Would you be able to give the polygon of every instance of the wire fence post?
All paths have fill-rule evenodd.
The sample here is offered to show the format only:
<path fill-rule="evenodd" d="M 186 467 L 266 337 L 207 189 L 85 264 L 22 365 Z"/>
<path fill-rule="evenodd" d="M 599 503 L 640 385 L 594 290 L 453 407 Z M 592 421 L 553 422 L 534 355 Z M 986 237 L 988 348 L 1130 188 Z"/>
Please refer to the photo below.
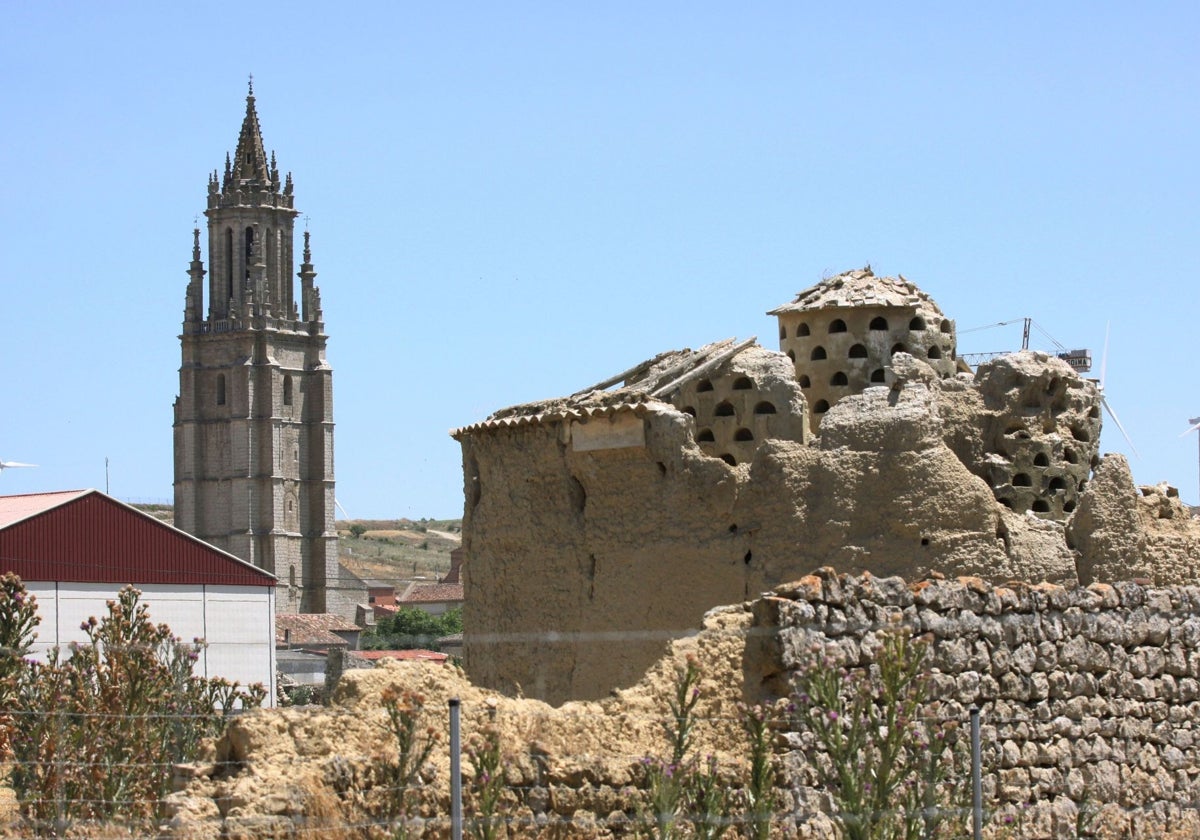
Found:
<path fill-rule="evenodd" d="M 972 805 L 973 840 L 982 840 L 982 804 L 980 710 L 977 706 L 970 710 L 971 750 Z"/>
<path fill-rule="evenodd" d="M 451 840 L 462 840 L 463 832 L 461 758 L 460 705 L 459 697 L 449 699 L 450 735 L 451 827 Z"/>

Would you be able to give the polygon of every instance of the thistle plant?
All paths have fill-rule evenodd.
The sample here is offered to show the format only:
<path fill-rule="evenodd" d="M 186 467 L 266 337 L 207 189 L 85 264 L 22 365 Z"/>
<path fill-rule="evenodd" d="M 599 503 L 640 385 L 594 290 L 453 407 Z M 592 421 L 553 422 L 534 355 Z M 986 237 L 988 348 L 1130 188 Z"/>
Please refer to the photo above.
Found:
<path fill-rule="evenodd" d="M 748 835 L 755 840 L 765 840 L 769 837 L 771 822 L 776 802 L 775 789 L 775 774 L 771 759 L 772 752 L 771 748 L 773 716 L 772 707 L 765 703 L 745 708 L 743 714 L 743 726 L 749 739 L 750 753 L 750 771 L 743 793 L 746 807 L 745 819 Z"/>
<path fill-rule="evenodd" d="M 643 814 L 643 822 L 651 827 L 651 835 L 659 840 L 669 840 L 678 836 L 677 820 L 684 802 L 684 795 L 691 769 L 687 762 L 687 755 L 691 748 L 695 723 L 695 709 L 700 697 L 698 684 L 701 674 L 698 659 L 688 654 L 681 668 L 677 669 L 671 695 L 668 700 L 670 715 L 662 724 L 664 733 L 671 749 L 671 760 L 652 757 L 642 758 L 648 795 L 648 814 Z"/>
<path fill-rule="evenodd" d="M 821 771 L 822 781 L 836 804 L 833 817 L 847 840 L 875 840 L 934 837 L 944 823 L 946 797 L 953 794 L 950 776 L 955 752 L 949 748 L 954 722 L 919 722 L 917 712 L 927 708 L 928 693 L 925 668 L 926 645 L 897 630 L 887 633 L 872 668 L 849 670 L 817 649 L 810 667 L 802 674 L 796 702 L 801 724 L 811 731 L 830 761 Z"/>
<path fill-rule="evenodd" d="M 438 732 L 431 727 L 420 729 L 420 721 L 425 701 L 424 696 L 416 692 L 388 687 L 381 695 L 381 702 L 387 715 L 388 729 L 396 741 L 397 752 L 395 761 L 385 764 L 385 775 L 388 783 L 389 803 L 396 826 L 393 836 L 399 840 L 408 837 L 408 822 L 415 813 L 421 798 L 421 775 L 438 740 Z"/>
<path fill-rule="evenodd" d="M 473 774 L 470 785 L 469 813 L 472 819 L 469 824 L 470 833 L 477 840 L 494 840 L 499 836 L 504 820 L 500 812 L 502 797 L 507 785 L 507 778 L 502 759 L 498 732 L 493 728 L 487 728 L 468 751 L 468 758 Z"/>

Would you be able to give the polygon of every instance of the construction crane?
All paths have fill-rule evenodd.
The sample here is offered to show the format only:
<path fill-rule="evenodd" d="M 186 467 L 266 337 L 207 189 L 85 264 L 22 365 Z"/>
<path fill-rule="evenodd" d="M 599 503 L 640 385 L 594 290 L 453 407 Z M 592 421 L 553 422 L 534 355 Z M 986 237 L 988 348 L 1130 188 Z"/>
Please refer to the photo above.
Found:
<path fill-rule="evenodd" d="M 1068 349 L 1055 339 L 1030 317 L 1020 319 L 1013 319 L 960 331 L 960 335 L 998 327 L 1008 326 L 1023 321 L 1021 350 L 1029 350 L 1031 331 L 1034 327 L 1056 347 L 1055 355 L 1081 374 L 1091 371 L 1092 359 L 1090 349 Z M 959 354 L 964 361 L 974 366 L 1012 351 L 993 351 L 995 352 Z"/>

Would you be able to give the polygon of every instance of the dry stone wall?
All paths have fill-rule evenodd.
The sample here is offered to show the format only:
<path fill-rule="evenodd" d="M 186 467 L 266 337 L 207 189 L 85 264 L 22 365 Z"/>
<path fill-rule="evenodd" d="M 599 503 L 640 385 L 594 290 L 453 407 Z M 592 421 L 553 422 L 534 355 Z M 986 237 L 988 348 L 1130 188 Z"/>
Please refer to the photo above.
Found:
<path fill-rule="evenodd" d="M 966 722 L 971 708 L 981 708 L 985 800 L 989 811 L 1012 815 L 1024 825 L 1019 837 L 1074 837 L 1084 823 L 1103 836 L 1146 837 L 1164 830 L 1200 830 L 1196 817 L 1200 804 L 1200 588 L 1192 586 L 1155 588 L 1136 581 L 1075 587 L 1015 584 L 993 586 L 977 578 L 927 580 L 909 586 L 901 578 L 847 577 L 825 569 L 753 602 L 754 631 L 745 658 L 768 694 L 787 695 L 817 648 L 850 667 L 868 667 L 882 631 L 899 625 L 930 639 L 931 690 L 941 717 Z M 803 768 L 821 759 L 812 752 L 813 742 L 797 730 L 787 737 L 794 750 L 787 756 L 799 810 L 820 809 L 822 792 L 802 785 Z"/>

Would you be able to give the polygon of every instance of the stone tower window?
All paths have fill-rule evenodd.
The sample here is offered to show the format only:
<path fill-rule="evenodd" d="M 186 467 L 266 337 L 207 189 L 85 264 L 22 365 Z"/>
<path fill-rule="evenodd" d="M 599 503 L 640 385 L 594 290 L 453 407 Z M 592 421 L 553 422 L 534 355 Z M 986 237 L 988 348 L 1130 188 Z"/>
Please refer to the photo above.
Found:
<path fill-rule="evenodd" d="M 865 346 L 861 344 L 855 344 L 849 349 L 848 356 L 850 358 L 868 358 L 868 352 Z"/>
<path fill-rule="evenodd" d="M 283 404 L 289 406 L 293 404 L 293 381 L 291 375 L 285 375 L 283 381 Z"/>
<path fill-rule="evenodd" d="M 812 351 L 809 359 L 814 361 L 818 360 L 824 360 L 828 357 L 825 350 L 822 346 L 817 346 Z"/>
<path fill-rule="evenodd" d="M 869 329 L 875 331 L 886 331 L 889 329 L 887 321 L 883 316 L 878 316 L 872 320 L 869 325 Z"/>
<path fill-rule="evenodd" d="M 920 316 L 916 316 L 910 321 L 909 328 L 911 330 L 926 330 L 926 322 Z"/>
<path fill-rule="evenodd" d="M 738 378 L 733 382 L 732 387 L 733 390 L 751 390 L 754 386 L 753 381 L 748 377 L 743 376 Z"/>
<path fill-rule="evenodd" d="M 754 440 L 754 436 L 750 429 L 746 428 L 740 428 L 735 432 L 734 439 L 736 441 L 745 442 Z"/>
<path fill-rule="evenodd" d="M 950 334 L 952 331 L 952 323 L 949 319 L 945 319 L 941 322 L 940 329 L 941 333 Z"/>
<path fill-rule="evenodd" d="M 719 457 L 728 464 L 732 466 L 736 466 L 737 462 L 733 455 L 726 453 L 722 453 Z"/>
<path fill-rule="evenodd" d="M 248 226 L 245 230 L 245 255 L 246 277 L 249 277 L 251 261 L 252 260 L 254 240 L 254 229 Z"/>
<path fill-rule="evenodd" d="M 890 354 L 894 355 L 898 353 L 906 353 L 909 351 L 903 343 L 896 343 L 891 349 Z"/>
<path fill-rule="evenodd" d="M 735 416 L 735 411 L 734 406 L 728 401 L 723 401 L 717 405 L 714 411 L 715 416 L 721 417 L 726 416 Z"/>
<path fill-rule="evenodd" d="M 829 402 L 823 399 L 815 404 L 813 408 L 814 413 L 823 414 L 829 410 L 830 406 Z"/>
<path fill-rule="evenodd" d="M 755 415 L 776 414 L 776 408 L 773 403 L 766 401 L 762 401 L 757 404 L 754 409 Z"/>
<path fill-rule="evenodd" d="M 806 337 L 810 335 L 810 329 L 807 323 L 801 322 L 796 329 L 796 337 Z"/>
<path fill-rule="evenodd" d="M 226 405 L 226 378 L 224 374 L 219 374 L 217 378 L 216 387 L 216 405 Z"/>
<path fill-rule="evenodd" d="M 839 371 L 832 376 L 830 382 L 830 386 L 844 386 L 848 385 L 848 380 L 847 375 L 843 372 Z"/>
<path fill-rule="evenodd" d="M 1040 452 L 1035 455 L 1033 462 L 1034 466 L 1043 467 L 1049 467 L 1049 459 L 1045 452 Z"/>
<path fill-rule="evenodd" d="M 684 413 L 689 415 L 694 418 L 698 415 L 695 408 L 691 406 L 685 406 L 680 410 Z"/>
<path fill-rule="evenodd" d="M 1038 499 L 1033 502 L 1032 509 L 1034 513 L 1049 513 L 1050 509 L 1049 504 L 1044 500 Z"/>
<path fill-rule="evenodd" d="M 793 363 L 795 362 L 795 354 L 793 350 L 789 349 L 786 354 Z"/>
<path fill-rule="evenodd" d="M 936 345 L 929 347 L 927 355 L 929 359 L 938 360 L 942 358 L 942 354 L 940 349 Z"/>
<path fill-rule="evenodd" d="M 1066 491 L 1066 481 L 1061 477 L 1054 477 L 1049 483 L 1047 488 L 1051 491 Z"/>
<path fill-rule="evenodd" d="M 697 383 L 696 392 L 709 392 L 713 390 L 713 383 L 708 379 L 702 379 Z"/>
<path fill-rule="evenodd" d="M 708 442 L 710 443 L 715 441 L 715 437 L 711 429 L 701 429 L 697 434 L 695 438 L 697 442 Z"/>
<path fill-rule="evenodd" d="M 231 228 L 226 228 L 225 235 L 225 300 L 220 302 L 225 305 L 229 300 L 233 298 L 233 261 L 234 257 L 233 242 L 233 232 Z"/>
<path fill-rule="evenodd" d="M 800 375 L 799 379 L 798 379 L 800 387 L 806 389 L 811 387 L 811 382 L 810 378 L 806 375 Z"/>
<path fill-rule="evenodd" d="M 828 331 L 830 333 L 843 333 L 847 331 L 847 326 L 844 320 L 839 318 L 832 321 L 829 326 Z"/>
<path fill-rule="evenodd" d="M 1078 464 L 1078 455 L 1072 448 L 1064 448 L 1064 459 L 1067 463 L 1074 464 Z"/>
<path fill-rule="evenodd" d="M 1032 481 L 1030 475 L 1023 473 L 1018 473 L 1013 476 L 1012 481 L 1012 486 L 1031 487 L 1032 485 Z"/>
<path fill-rule="evenodd" d="M 870 375 L 870 382 L 875 383 L 885 383 L 885 371 L 881 368 L 879 369 L 875 369 Z"/>
<path fill-rule="evenodd" d="M 786 330 L 786 326 L 781 323 L 779 330 L 779 339 L 786 339 L 787 337 Z"/>

